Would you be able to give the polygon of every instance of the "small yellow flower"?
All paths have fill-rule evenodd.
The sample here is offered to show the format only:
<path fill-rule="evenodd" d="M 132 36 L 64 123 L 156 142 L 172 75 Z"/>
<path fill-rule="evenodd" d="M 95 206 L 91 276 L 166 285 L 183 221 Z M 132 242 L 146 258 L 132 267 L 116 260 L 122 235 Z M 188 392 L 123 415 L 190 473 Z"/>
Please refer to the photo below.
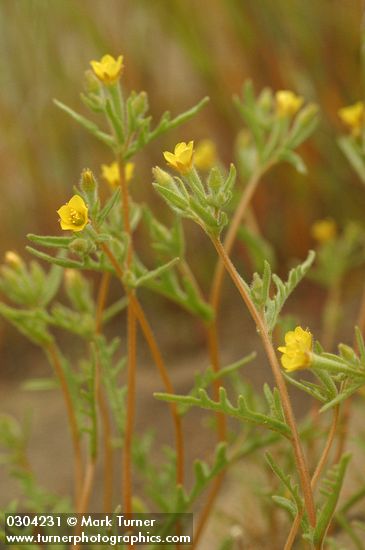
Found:
<path fill-rule="evenodd" d="M 194 153 L 194 164 L 197 168 L 201 170 L 206 171 L 210 170 L 216 162 L 217 158 L 216 144 L 211 140 L 207 139 L 199 142 L 196 149 Z"/>
<path fill-rule="evenodd" d="M 135 165 L 133 162 L 127 162 L 125 165 L 124 171 L 125 175 L 125 180 L 128 184 L 130 182 L 133 177 L 134 173 Z"/>
<path fill-rule="evenodd" d="M 290 372 L 300 369 L 307 368 L 311 363 L 312 339 L 312 334 L 308 331 L 303 329 L 299 326 L 297 326 L 294 331 L 287 332 L 285 336 L 285 346 L 278 347 L 278 350 L 282 353 L 281 362 L 284 369 Z"/>
<path fill-rule="evenodd" d="M 82 231 L 88 223 L 88 210 L 87 206 L 81 196 L 77 195 L 74 195 L 69 202 L 62 206 L 57 212 L 60 217 L 60 225 L 63 230 L 71 230 L 75 232 Z"/>
<path fill-rule="evenodd" d="M 117 162 L 114 162 L 109 165 L 103 164 L 101 167 L 102 172 L 101 175 L 104 180 L 110 185 L 113 187 L 119 186 L 120 182 L 120 173 L 119 166 Z"/>
<path fill-rule="evenodd" d="M 99 80 L 107 86 L 112 85 L 118 81 L 122 72 L 123 68 L 123 57 L 121 54 L 116 60 L 112 55 L 107 54 L 102 57 L 100 61 L 92 60 L 90 64 L 95 74 Z"/>
<path fill-rule="evenodd" d="M 301 107 L 304 101 L 303 97 L 297 95 L 291 91 L 287 90 L 280 90 L 275 93 L 276 105 L 276 109 L 279 116 L 294 116 L 298 111 Z"/>
<path fill-rule="evenodd" d="M 311 234 L 313 238 L 321 244 L 332 240 L 336 237 L 337 231 L 336 224 L 333 219 L 328 218 L 328 219 L 319 220 L 314 223 L 311 228 Z"/>
<path fill-rule="evenodd" d="M 24 264 L 23 260 L 21 258 L 16 252 L 12 251 L 7 251 L 4 258 L 7 265 L 14 268 L 18 268 L 23 266 Z"/>
<path fill-rule="evenodd" d="M 114 188 L 120 185 L 120 171 L 118 162 L 114 162 L 109 165 L 104 164 L 101 166 L 103 179 L 112 187 Z M 127 162 L 124 168 L 124 176 L 127 183 L 133 178 L 135 166 L 133 162 Z"/>
<path fill-rule="evenodd" d="M 343 123 L 347 125 L 352 131 L 353 135 L 358 136 L 364 126 L 365 122 L 365 106 L 362 101 L 358 101 L 353 105 L 341 108 L 338 112 L 339 117 Z"/>
<path fill-rule="evenodd" d="M 185 174 L 189 172 L 192 168 L 193 160 L 193 150 L 194 142 L 190 141 L 188 144 L 184 142 L 179 143 L 175 146 L 174 153 L 169 152 L 165 151 L 163 154 L 167 164 L 173 168 L 181 174 Z"/>

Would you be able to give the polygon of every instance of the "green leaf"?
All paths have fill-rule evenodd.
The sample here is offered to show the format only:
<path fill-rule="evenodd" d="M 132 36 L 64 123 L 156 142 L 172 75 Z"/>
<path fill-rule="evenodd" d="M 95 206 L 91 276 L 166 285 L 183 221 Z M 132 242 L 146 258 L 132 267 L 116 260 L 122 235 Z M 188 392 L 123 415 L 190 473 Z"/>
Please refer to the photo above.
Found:
<path fill-rule="evenodd" d="M 119 200 L 120 198 L 121 191 L 119 187 L 114 191 L 114 192 L 105 205 L 98 215 L 97 218 L 97 223 L 100 224 L 106 219 L 110 212 Z"/>
<path fill-rule="evenodd" d="M 289 136 L 286 146 L 292 149 L 296 148 L 312 134 L 318 124 L 318 106 L 312 103 L 303 108 L 298 114 L 295 119 L 291 130 Z"/>
<path fill-rule="evenodd" d="M 360 147 L 352 136 L 343 136 L 338 139 L 338 145 L 361 180 L 365 185 L 365 164 L 364 155 Z"/>
<path fill-rule="evenodd" d="M 288 149 L 283 149 L 285 150 L 280 151 L 278 155 L 278 161 L 283 161 L 287 162 L 293 166 L 297 171 L 298 172 L 302 174 L 306 174 L 307 172 L 306 166 L 300 156 L 296 153 Z"/>
<path fill-rule="evenodd" d="M 289 510 L 293 518 L 298 514 L 302 513 L 303 507 L 303 500 L 300 495 L 299 491 L 299 487 L 297 484 L 293 484 L 290 474 L 285 474 L 269 452 L 265 452 L 265 457 L 269 465 L 273 471 L 281 481 L 286 489 L 291 495 L 293 500 L 289 501 L 290 505 Z M 281 501 L 282 505 L 283 503 L 282 499 Z"/>
<path fill-rule="evenodd" d="M 40 251 L 29 246 L 26 246 L 26 250 L 38 258 L 61 267 L 68 268 L 76 268 L 76 269 L 84 267 L 84 263 L 78 261 L 67 259 L 60 258 L 49 255 Z"/>
<path fill-rule="evenodd" d="M 209 101 L 209 97 L 206 96 L 201 100 L 194 106 L 188 110 L 175 117 L 174 119 L 170 120 L 170 116 L 168 112 L 164 113 L 159 124 L 150 134 L 148 138 L 148 142 L 165 132 L 172 129 L 177 127 L 186 122 L 195 116 Z"/>
<path fill-rule="evenodd" d="M 329 470 L 326 478 L 322 483 L 322 488 L 321 492 L 325 495 L 326 500 L 319 513 L 316 526 L 313 535 L 313 542 L 316 547 L 321 548 L 323 543 L 329 526 L 336 508 L 340 493 L 343 483 L 347 467 L 351 459 L 351 454 L 348 453 L 343 455 L 339 463 Z"/>
<path fill-rule="evenodd" d="M 49 378 L 34 378 L 25 382 L 21 385 L 21 389 L 28 391 L 48 391 L 56 389 L 59 387 L 56 379 Z"/>
<path fill-rule="evenodd" d="M 252 352 L 252 353 L 233 363 L 222 368 L 217 372 L 210 367 L 202 372 L 198 372 L 195 376 L 194 385 L 189 394 L 190 396 L 194 397 L 198 396 L 201 389 L 207 388 L 215 382 L 215 381 L 222 380 L 226 377 L 234 373 L 243 366 L 247 364 L 256 358 L 256 352 Z M 179 405 L 179 414 L 185 414 L 191 407 L 190 405 Z"/>
<path fill-rule="evenodd" d="M 342 402 L 347 399 L 355 393 L 362 387 L 365 385 L 365 380 L 361 380 L 363 381 L 351 383 L 350 386 L 346 386 L 335 398 L 325 404 L 320 410 L 321 413 L 326 411 L 336 406 Z"/>
<path fill-rule="evenodd" d="M 107 134 L 99 129 L 97 125 L 73 110 L 58 100 L 54 99 L 54 103 L 62 110 L 65 112 L 78 123 L 82 126 L 98 139 L 111 148 L 115 148 L 115 142 L 113 136 Z"/>
<path fill-rule="evenodd" d="M 12 308 L 0 302 L 0 314 L 6 319 L 30 340 L 38 345 L 43 346 L 52 342 L 52 337 L 47 329 L 49 318 L 47 314 L 42 310 L 28 310 Z"/>
<path fill-rule="evenodd" d="M 166 187 L 160 185 L 156 183 L 153 183 L 153 187 L 157 190 L 164 199 L 173 209 L 178 208 L 180 211 L 185 212 L 189 205 L 185 198 L 181 194 L 174 191 Z"/>
<path fill-rule="evenodd" d="M 105 112 L 107 116 L 108 117 L 117 137 L 118 143 L 120 145 L 122 145 L 124 141 L 124 132 L 123 127 L 121 121 L 118 117 L 113 108 L 112 102 L 108 99 L 107 99 L 105 103 Z"/>
<path fill-rule="evenodd" d="M 314 251 L 310 251 L 306 260 L 301 264 L 294 268 L 289 272 L 288 279 L 284 284 L 279 277 L 275 273 L 272 277 L 277 290 L 274 298 L 267 301 L 265 309 L 265 318 L 269 332 L 272 332 L 276 325 L 280 313 L 286 301 L 290 295 L 309 270 L 314 260 L 315 256 Z"/>
<path fill-rule="evenodd" d="M 74 239 L 74 237 L 46 236 L 42 236 L 29 233 L 26 237 L 31 241 L 35 243 L 45 247 L 62 248 L 68 248 L 70 244 Z"/>
<path fill-rule="evenodd" d="M 240 395 L 238 399 L 237 407 L 233 406 L 228 399 L 225 388 L 221 387 L 219 393 L 219 401 L 215 401 L 209 398 L 207 393 L 203 388 L 199 389 L 197 397 L 176 395 L 163 393 L 155 393 L 154 396 L 158 399 L 169 402 L 179 403 L 185 405 L 197 406 L 201 408 L 225 414 L 239 420 L 266 427 L 274 431 L 277 431 L 286 437 L 290 437 L 290 429 L 287 424 L 269 416 L 261 413 L 256 412 L 250 409 L 244 396 Z"/>
<path fill-rule="evenodd" d="M 137 287 L 142 286 L 147 282 L 152 279 L 155 279 L 159 277 L 164 273 L 169 270 L 173 267 L 178 263 L 180 262 L 180 258 L 175 258 L 161 266 L 157 267 L 156 269 L 149 271 L 144 275 L 136 279 L 134 286 Z"/>

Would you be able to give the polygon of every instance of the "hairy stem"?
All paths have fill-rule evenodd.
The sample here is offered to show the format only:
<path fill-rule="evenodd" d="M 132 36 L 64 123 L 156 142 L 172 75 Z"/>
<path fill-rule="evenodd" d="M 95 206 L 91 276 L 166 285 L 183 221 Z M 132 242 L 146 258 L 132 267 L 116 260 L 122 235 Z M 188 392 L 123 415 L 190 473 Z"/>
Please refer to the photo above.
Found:
<path fill-rule="evenodd" d="M 266 353 L 280 394 L 286 420 L 291 430 L 291 441 L 293 448 L 296 465 L 302 488 L 306 508 L 311 525 L 315 527 L 316 519 L 315 510 L 308 468 L 300 440 L 296 422 L 285 381 L 281 372 L 280 366 L 268 332 L 264 321 L 257 311 L 243 284 L 242 280 L 219 239 L 212 237 L 212 241 L 227 270 L 239 292 L 255 323 Z"/>
<path fill-rule="evenodd" d="M 262 169 L 255 172 L 246 187 L 241 197 L 240 201 L 234 214 L 224 239 L 223 246 L 229 257 L 236 239 L 238 230 L 247 211 L 248 206 L 252 199 L 262 174 L 265 170 Z M 224 263 L 221 257 L 219 257 L 216 266 L 211 287 L 210 302 L 215 312 L 219 309 L 223 279 L 224 279 L 225 269 Z"/>

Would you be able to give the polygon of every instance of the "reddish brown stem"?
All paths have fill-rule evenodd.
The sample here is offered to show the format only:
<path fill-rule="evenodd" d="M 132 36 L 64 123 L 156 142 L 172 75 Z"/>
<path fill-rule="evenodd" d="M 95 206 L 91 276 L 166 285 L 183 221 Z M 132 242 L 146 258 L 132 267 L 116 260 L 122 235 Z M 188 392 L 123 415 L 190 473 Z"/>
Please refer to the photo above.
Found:
<path fill-rule="evenodd" d="M 127 294 L 141 328 L 143 334 L 150 349 L 151 354 L 165 387 L 165 390 L 169 393 L 175 393 L 175 391 L 164 362 L 158 345 L 152 330 L 144 313 L 143 309 L 135 295 L 126 289 Z M 170 408 L 175 429 L 176 448 L 177 456 L 177 483 L 182 484 L 184 477 L 184 445 L 181 419 L 179 415 L 175 404 L 171 404 Z M 104 242 L 101 246 L 114 268 L 116 273 L 124 287 L 123 276 L 123 271 L 113 254 L 107 245 Z"/>
<path fill-rule="evenodd" d="M 306 508 L 311 525 L 315 527 L 316 517 L 313 496 L 310 484 L 310 478 L 307 464 L 301 444 L 295 418 L 286 385 L 280 367 L 279 363 L 264 321 L 257 311 L 256 308 L 247 292 L 242 280 L 231 261 L 219 239 L 212 238 L 212 241 L 227 270 L 239 292 L 255 323 L 259 334 L 262 340 L 280 395 L 286 420 L 291 430 L 291 438 L 297 470 L 301 483 Z"/>
<path fill-rule="evenodd" d="M 127 322 L 128 326 L 127 330 L 128 334 L 128 356 L 127 379 L 127 386 L 128 390 L 127 395 L 126 425 L 125 430 L 123 450 L 123 493 L 124 511 L 128 514 L 132 513 L 133 509 L 132 504 L 133 491 L 132 472 L 132 447 L 134 426 L 135 414 L 136 361 L 136 320 L 134 308 L 131 303 L 128 306 L 128 317 Z"/>
<path fill-rule="evenodd" d="M 314 492 L 314 490 L 326 464 L 327 463 L 329 454 L 332 447 L 336 432 L 338 424 L 339 412 L 339 405 L 334 410 L 330 430 L 326 442 L 325 446 L 322 452 L 321 456 L 311 480 L 311 487 Z M 285 544 L 284 550 L 291 550 L 295 540 L 300 524 L 303 515 L 303 511 L 295 517 L 295 518 Z"/>
<path fill-rule="evenodd" d="M 96 389 L 96 394 L 99 406 L 103 437 L 103 452 L 104 456 L 103 471 L 104 490 L 103 497 L 103 508 L 105 513 L 112 512 L 112 507 L 113 481 L 114 476 L 113 455 L 113 451 L 111 442 L 112 436 L 112 429 L 108 405 L 102 387 L 99 383 Z M 111 276 L 109 272 L 103 273 L 99 288 L 97 300 L 97 309 L 96 314 L 95 331 L 97 335 L 101 332 L 102 326 L 102 317 L 105 307 L 110 284 Z M 100 362 L 98 357 L 98 363 L 97 367 L 100 371 Z"/>
<path fill-rule="evenodd" d="M 164 385 L 166 392 L 174 394 L 175 391 L 169 376 L 160 351 L 152 330 L 141 306 L 139 302 L 135 296 L 133 296 L 133 307 L 140 326 L 150 350 L 153 359 L 157 367 Z M 170 404 L 170 408 L 175 430 L 176 449 L 177 457 L 177 463 L 176 480 L 177 484 L 182 485 L 184 481 L 184 443 L 181 418 L 178 412 L 176 404 Z"/>
<path fill-rule="evenodd" d="M 219 255 L 217 262 L 211 287 L 210 298 L 210 303 L 214 313 L 214 317 L 207 329 L 207 338 L 210 361 L 213 371 L 217 374 L 220 370 L 219 346 L 217 321 L 222 287 L 225 272 L 224 263 Z M 244 190 L 237 208 L 234 214 L 225 237 L 223 246 L 229 256 L 235 242 L 238 230 L 255 191 L 260 178 L 262 174 L 265 170 L 255 172 Z M 193 549 L 197 545 L 204 528 L 212 509 L 225 475 L 223 471 L 215 481 L 208 495 L 207 500 L 199 517 L 196 531 L 194 537 Z M 217 413 L 217 425 L 218 437 L 220 441 L 226 440 L 227 426 L 227 422 L 224 415 Z M 213 382 L 213 391 L 214 399 L 218 400 L 220 383 L 218 379 Z"/>
<path fill-rule="evenodd" d="M 78 426 L 70 391 L 68 385 L 61 363 L 56 345 L 51 343 L 45 348 L 50 358 L 60 383 L 61 389 L 64 399 L 71 433 L 74 453 L 75 488 L 75 509 L 78 509 L 79 501 L 81 496 L 83 480 L 83 463 Z"/>

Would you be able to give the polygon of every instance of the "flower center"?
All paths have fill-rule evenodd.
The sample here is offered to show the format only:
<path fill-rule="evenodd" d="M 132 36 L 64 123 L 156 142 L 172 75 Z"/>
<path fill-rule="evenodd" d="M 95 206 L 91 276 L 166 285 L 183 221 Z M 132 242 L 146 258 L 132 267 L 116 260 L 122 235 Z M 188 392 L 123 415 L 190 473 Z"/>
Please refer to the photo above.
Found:
<path fill-rule="evenodd" d="M 76 226 L 79 226 L 83 224 L 84 222 L 84 218 L 81 213 L 76 210 L 71 208 L 70 211 L 70 215 L 71 223 Z"/>

